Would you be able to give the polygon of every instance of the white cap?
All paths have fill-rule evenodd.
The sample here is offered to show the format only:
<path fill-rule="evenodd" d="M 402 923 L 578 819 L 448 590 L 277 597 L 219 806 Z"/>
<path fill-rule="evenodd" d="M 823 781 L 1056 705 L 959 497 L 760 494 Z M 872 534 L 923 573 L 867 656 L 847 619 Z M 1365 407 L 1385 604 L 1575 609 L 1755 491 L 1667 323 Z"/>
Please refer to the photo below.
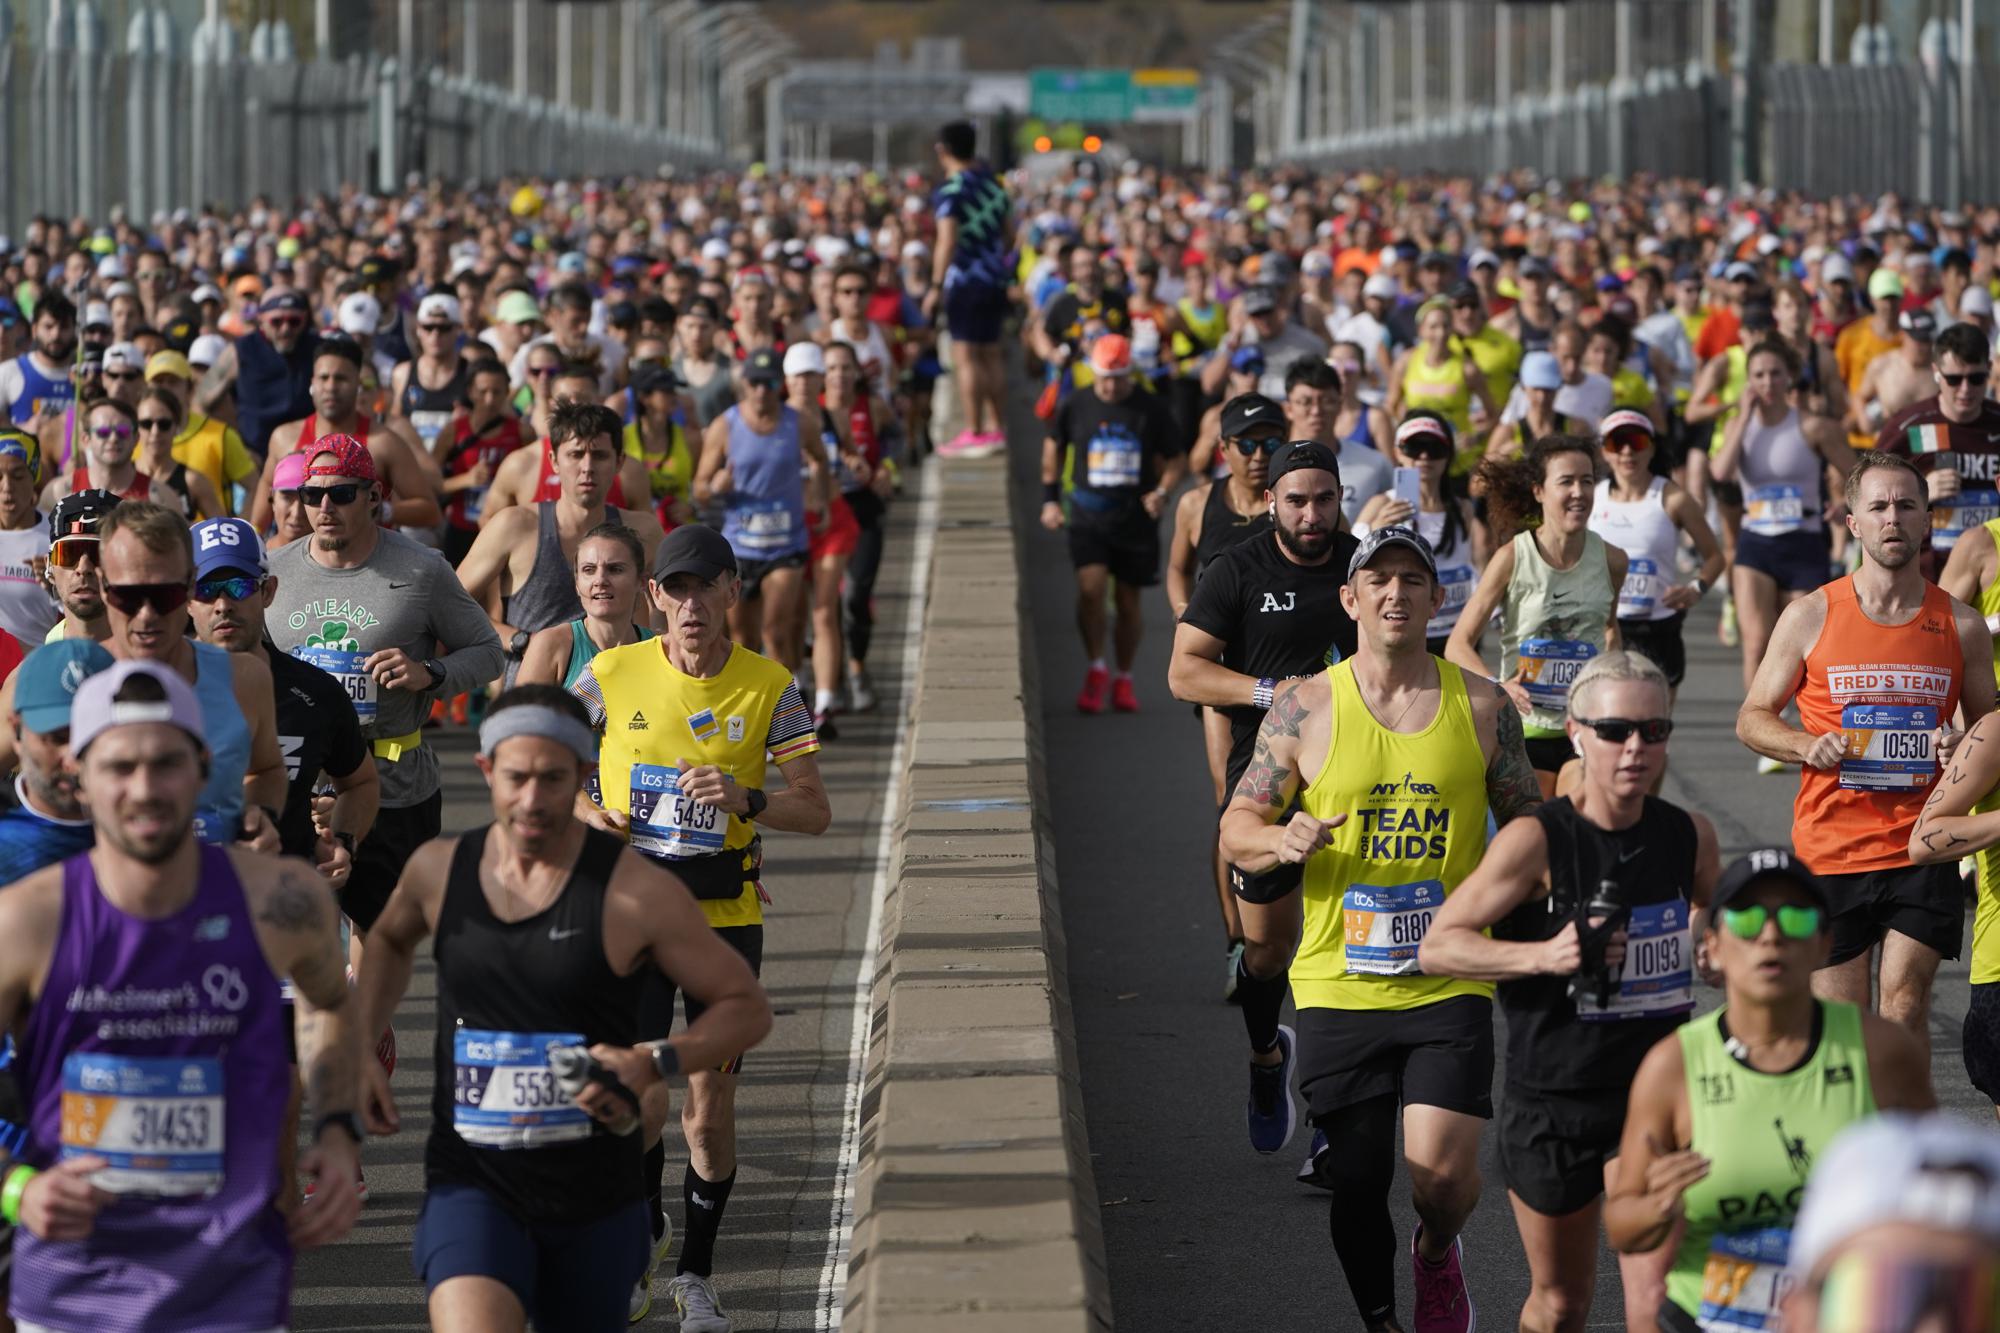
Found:
<path fill-rule="evenodd" d="M 1480 248 L 1472 251 L 1468 258 L 1467 265 L 1467 273 L 1473 271 L 1483 266 L 1489 266 L 1497 269 L 1500 265 L 1500 260 L 1497 254 L 1490 249 Z"/>
<path fill-rule="evenodd" d="M 783 373 L 788 377 L 797 375 L 825 373 L 825 362 L 823 350 L 819 344 L 810 341 L 795 343 L 789 346 L 783 359 Z"/>
<path fill-rule="evenodd" d="M 1871 1227 L 1898 1222 L 1975 1235 L 2000 1244 L 2000 1131 L 1959 1121 L 1945 1114 L 1890 1113 L 1856 1123 L 1841 1132 L 1814 1163 L 1802 1205 L 1792 1229 L 1787 1266 L 1794 1275 L 1808 1276 L 1837 1248 Z"/>
<path fill-rule="evenodd" d="M 1400 294 L 1400 285 L 1392 274 L 1378 272 L 1367 279 L 1363 287 L 1363 295 L 1392 300 L 1397 299 Z"/>
<path fill-rule="evenodd" d="M 445 322 L 455 326 L 463 325 L 462 308 L 456 297 L 446 293 L 436 292 L 424 297 L 417 309 L 417 324 Z"/>
<path fill-rule="evenodd" d="M 136 344 L 129 342 L 118 342 L 106 348 L 102 357 L 102 363 L 105 370 L 114 369 L 143 371 L 145 358 Z"/>
<path fill-rule="evenodd" d="M 1661 253 L 1665 245 L 1657 235 L 1642 235 L 1637 242 L 1637 253 L 1643 257 L 1649 257 Z"/>
<path fill-rule="evenodd" d="M 97 264 L 95 271 L 97 278 L 109 281 L 126 278 L 127 272 L 123 260 L 115 253 L 103 257 Z"/>
<path fill-rule="evenodd" d="M 924 241 L 914 239 L 905 243 L 901 249 L 901 255 L 904 260 L 926 259 L 931 256 L 931 249 Z"/>
<path fill-rule="evenodd" d="M 122 296 L 137 297 L 137 289 L 131 281 L 120 280 L 109 285 L 104 292 L 104 297 L 107 302 Z"/>
<path fill-rule="evenodd" d="M 198 305 L 212 301 L 220 303 L 225 299 L 220 289 L 213 284 L 206 283 L 196 287 L 192 294 L 192 301 Z"/>
<path fill-rule="evenodd" d="M 1842 281 L 1852 284 L 1856 281 L 1856 275 L 1851 261 L 1842 253 L 1834 252 L 1826 255 L 1820 266 L 1820 277 L 1822 282 L 1829 284 Z"/>
<path fill-rule="evenodd" d="M 1306 252 L 1300 259 L 1300 271 L 1302 275 L 1310 277 L 1330 276 L 1334 270 L 1332 258 L 1324 250 L 1314 249 Z"/>
<path fill-rule="evenodd" d="M 205 367 L 213 366 L 223 354 L 229 345 L 227 340 L 220 335 L 210 333 L 196 338 L 190 346 L 187 355 L 189 361 L 192 366 Z"/>
<path fill-rule="evenodd" d="M 1394 245 L 1382 247 L 1378 254 L 1378 263 L 1384 267 L 1392 267 L 1402 261 L 1402 256 Z"/>
<path fill-rule="evenodd" d="M 355 292 L 344 298 L 339 305 L 336 322 L 343 332 L 356 336 L 372 336 L 380 326 L 382 312 L 380 304 L 375 297 L 366 292 Z"/>
<path fill-rule="evenodd" d="M 720 238 L 712 238 L 702 244 L 701 251 L 701 257 L 705 260 L 726 260 L 730 253 L 730 247 L 728 243 Z"/>
<path fill-rule="evenodd" d="M 461 254 L 454 259 L 448 271 L 448 280 L 454 282 L 466 273 L 476 271 L 480 262 L 476 255 L 467 255 Z"/>
<path fill-rule="evenodd" d="M 1991 294 L 1985 287 L 1975 285 L 1966 289 L 1960 298 L 1958 314 L 1962 317 L 1991 317 L 1994 312 L 1994 303 Z"/>
<path fill-rule="evenodd" d="M 1759 236 L 1755 244 L 1756 252 L 1760 255 L 1769 255 L 1779 250 L 1784 242 L 1775 234 L 1767 232 Z"/>
<path fill-rule="evenodd" d="M 86 328 L 99 326 L 110 327 L 112 321 L 108 305 L 102 301 L 92 301 L 85 304 L 79 327 Z"/>

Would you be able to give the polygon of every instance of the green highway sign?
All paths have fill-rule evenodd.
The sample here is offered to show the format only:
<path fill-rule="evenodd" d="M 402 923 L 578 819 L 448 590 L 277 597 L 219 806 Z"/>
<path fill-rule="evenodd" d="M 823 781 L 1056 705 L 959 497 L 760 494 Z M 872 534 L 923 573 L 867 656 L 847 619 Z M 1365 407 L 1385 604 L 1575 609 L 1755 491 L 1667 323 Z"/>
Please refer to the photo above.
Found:
<path fill-rule="evenodd" d="M 1133 100 L 1131 70 L 1125 69 L 1042 68 L 1031 69 L 1029 76 L 1030 115 L 1055 121 L 1123 122 L 1131 118 Z"/>

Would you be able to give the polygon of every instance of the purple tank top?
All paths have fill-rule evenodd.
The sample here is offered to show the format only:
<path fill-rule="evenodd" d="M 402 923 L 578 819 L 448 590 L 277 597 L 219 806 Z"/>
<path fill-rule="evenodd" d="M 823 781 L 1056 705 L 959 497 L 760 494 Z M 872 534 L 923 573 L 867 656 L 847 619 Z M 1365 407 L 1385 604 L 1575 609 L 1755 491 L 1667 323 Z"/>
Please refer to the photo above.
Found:
<path fill-rule="evenodd" d="M 48 1243 L 16 1231 L 11 1310 L 16 1319 L 95 1333 L 265 1330 L 287 1322 L 293 1263 L 283 1218 L 272 1203 L 278 1189 L 278 1140 L 290 1087 L 277 982 L 257 941 L 243 887 L 224 849 L 203 845 L 195 898 L 176 914 L 156 921 L 130 917 L 102 897 L 88 853 L 63 862 L 63 917 L 43 994 L 29 1016 L 16 1064 L 28 1110 L 29 1162 L 46 1167 L 66 1153 L 92 1151 L 113 1163 L 98 1182 L 122 1195 L 99 1213 L 93 1235 L 82 1243 Z"/>

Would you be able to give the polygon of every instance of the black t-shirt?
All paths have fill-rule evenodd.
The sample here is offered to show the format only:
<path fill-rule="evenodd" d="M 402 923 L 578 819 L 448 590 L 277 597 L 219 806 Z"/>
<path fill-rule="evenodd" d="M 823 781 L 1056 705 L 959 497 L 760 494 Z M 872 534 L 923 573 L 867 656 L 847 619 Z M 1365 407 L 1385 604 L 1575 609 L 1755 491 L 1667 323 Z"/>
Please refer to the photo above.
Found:
<path fill-rule="evenodd" d="M 1281 679 L 1310 675 L 1356 652 L 1356 625 L 1340 605 L 1338 594 L 1358 542 L 1348 534 L 1336 534 L 1328 561 L 1314 566 L 1295 564 L 1281 549 L 1274 533 L 1229 548 L 1205 568 L 1181 620 L 1225 642 L 1220 664 L 1252 677 Z M 1264 712 L 1253 707 L 1223 708 L 1230 721 L 1232 742 L 1228 765 L 1228 790 L 1233 791 L 1251 757 Z"/>
<path fill-rule="evenodd" d="M 1124 295 L 1104 289 L 1094 301 L 1084 302 L 1072 288 L 1066 289 L 1051 301 L 1044 314 L 1043 324 L 1046 335 L 1057 343 L 1068 345 L 1074 354 L 1083 352 L 1086 332 L 1129 333 L 1129 320 Z"/>
<path fill-rule="evenodd" d="M 1137 387 L 1118 403 L 1102 400 L 1094 388 L 1071 393 L 1050 423 L 1050 436 L 1070 455 L 1071 496 L 1075 509 L 1096 514 L 1138 510 L 1145 491 L 1156 485 L 1162 461 L 1181 452 L 1165 405 L 1153 394 Z"/>
<path fill-rule="evenodd" d="M 287 800 L 278 825 L 282 853 L 314 859 L 316 836 L 311 816 L 311 796 L 321 773 L 344 778 L 372 759 L 352 703 L 342 685 L 328 672 L 274 649 L 266 654 L 272 672 L 276 726 L 288 776 Z"/>

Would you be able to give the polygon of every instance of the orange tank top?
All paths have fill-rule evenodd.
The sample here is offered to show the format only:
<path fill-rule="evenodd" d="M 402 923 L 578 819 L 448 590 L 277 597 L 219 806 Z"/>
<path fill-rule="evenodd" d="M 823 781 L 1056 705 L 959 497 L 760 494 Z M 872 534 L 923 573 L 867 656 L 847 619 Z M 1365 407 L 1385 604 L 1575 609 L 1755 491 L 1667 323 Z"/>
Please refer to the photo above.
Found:
<path fill-rule="evenodd" d="M 1797 700 L 1804 728 L 1815 735 L 1837 730 L 1845 736 L 1847 750 L 1837 770 L 1804 769 L 1795 803 L 1794 848 L 1816 874 L 1839 874 L 1907 867 L 1909 833 L 1940 772 L 1931 734 L 1940 725 L 1949 726 L 1959 701 L 1964 664 L 1949 595 L 1928 582 L 1922 607 L 1913 620 L 1897 625 L 1878 625 L 1860 609 L 1851 575 L 1825 585 L 1826 619 L 1817 643 L 1808 656 Z"/>

